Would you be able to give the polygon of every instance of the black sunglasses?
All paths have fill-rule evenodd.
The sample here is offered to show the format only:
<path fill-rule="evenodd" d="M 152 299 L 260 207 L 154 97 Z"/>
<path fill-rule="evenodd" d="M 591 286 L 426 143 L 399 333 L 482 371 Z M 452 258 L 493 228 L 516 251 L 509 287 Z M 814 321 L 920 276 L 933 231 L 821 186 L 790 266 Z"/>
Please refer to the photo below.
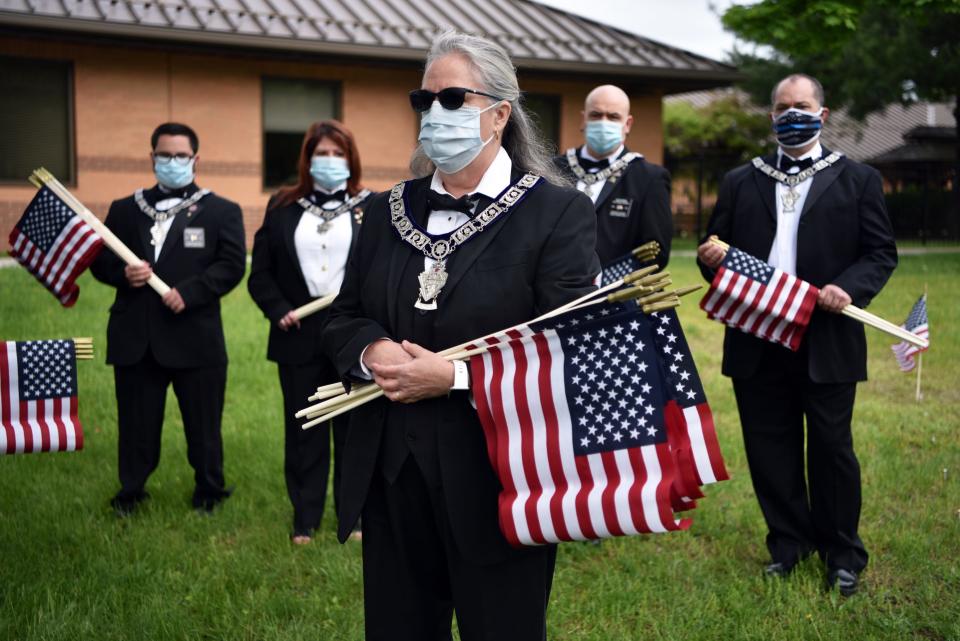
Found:
<path fill-rule="evenodd" d="M 439 99 L 440 104 L 444 109 L 451 110 L 459 109 L 463 105 L 467 93 L 481 95 L 499 101 L 504 99 L 478 90 L 460 87 L 447 87 L 438 92 L 434 92 L 424 89 L 413 90 L 409 94 L 410 104 L 415 112 L 424 112 L 430 109 L 435 99 Z"/>

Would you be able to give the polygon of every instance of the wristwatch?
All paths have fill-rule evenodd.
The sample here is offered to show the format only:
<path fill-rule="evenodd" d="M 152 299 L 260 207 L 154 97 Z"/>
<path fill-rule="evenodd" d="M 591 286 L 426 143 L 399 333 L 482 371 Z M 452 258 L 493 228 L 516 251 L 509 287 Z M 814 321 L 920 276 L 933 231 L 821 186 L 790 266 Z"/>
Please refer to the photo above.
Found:
<path fill-rule="evenodd" d="M 470 378 L 469 369 L 466 362 L 462 360 L 454 360 L 453 363 L 455 369 L 454 374 L 454 382 L 451 390 L 470 390 Z"/>

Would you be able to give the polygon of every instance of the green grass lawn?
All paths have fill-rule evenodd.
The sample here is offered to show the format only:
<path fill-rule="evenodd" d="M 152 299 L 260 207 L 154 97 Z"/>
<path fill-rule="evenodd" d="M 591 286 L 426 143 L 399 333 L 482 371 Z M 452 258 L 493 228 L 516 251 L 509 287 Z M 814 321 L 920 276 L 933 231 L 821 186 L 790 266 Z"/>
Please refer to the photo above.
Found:
<path fill-rule="evenodd" d="M 199 516 L 188 508 L 193 482 L 174 398 L 169 396 L 161 462 L 148 487 L 153 499 L 134 517 L 119 521 L 106 505 L 116 488 L 116 418 L 111 369 L 103 364 L 104 334 L 112 291 L 85 275 L 80 282 L 82 294 L 75 308 L 63 309 L 22 268 L 0 269 L 0 340 L 94 336 L 98 360 L 80 363 L 81 414 L 85 429 L 85 448 L 81 453 L 0 456 L 0 639 L 221 639 L 228 640 L 361 639 L 363 626 L 359 544 L 337 545 L 330 509 L 315 544 L 296 549 L 287 542 L 291 515 L 283 484 L 281 400 L 275 367 L 264 359 L 267 325 L 241 286 L 223 301 L 230 363 L 224 428 L 226 475 L 237 492 L 214 517 Z M 933 347 L 923 360 L 925 400 L 914 403 L 915 377 L 898 372 L 886 336 L 869 329 L 871 381 L 861 386 L 853 426 L 865 484 L 861 534 L 872 556 L 861 594 L 847 600 L 824 590 L 822 568 L 810 559 L 786 582 L 762 579 L 764 526 L 750 486 L 730 383 L 719 374 L 722 326 L 707 320 L 690 297 L 680 313 L 712 403 L 731 480 L 707 489 L 689 532 L 609 541 L 600 546 L 569 544 L 561 546 L 549 615 L 552 639 L 891 639 L 960 639 L 960 396 L 956 378 L 960 373 L 960 283 L 960 255 L 908 256 L 870 310 L 899 323 L 928 284 Z M 701 281 L 690 258 L 670 265 L 676 284 L 684 285 Z"/>

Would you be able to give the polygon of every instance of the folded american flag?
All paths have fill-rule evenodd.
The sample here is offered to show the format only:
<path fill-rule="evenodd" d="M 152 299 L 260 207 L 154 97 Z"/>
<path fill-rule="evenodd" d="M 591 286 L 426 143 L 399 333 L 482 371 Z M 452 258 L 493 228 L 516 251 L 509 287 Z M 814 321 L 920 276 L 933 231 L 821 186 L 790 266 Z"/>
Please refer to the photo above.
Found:
<path fill-rule="evenodd" d="M 44 340 L 20 342 L 8 341 L 0 343 L 0 454 L 80 450 L 83 444 L 83 434 L 78 415 L 78 400 L 75 349 L 73 340 Z"/>
<path fill-rule="evenodd" d="M 102 241 L 94 230 L 50 189 L 45 186 L 40 188 L 9 236 L 10 253 L 58 298 L 63 306 L 72 306 L 78 298 L 79 290 L 75 283 L 76 278 L 88 267 L 102 247 Z"/>
<path fill-rule="evenodd" d="M 487 353 L 470 359 L 474 395 L 494 467 L 503 486 L 498 507 L 501 530 L 512 545 L 528 545 L 685 529 L 690 520 L 675 518 L 671 508 L 671 487 L 675 473 L 663 416 L 664 395 L 657 353 L 650 326 L 642 321 L 638 311 L 604 315 L 535 332 L 493 345 Z"/>
<path fill-rule="evenodd" d="M 763 339 L 780 344 L 794 351 L 798 350 L 819 294 L 818 288 L 796 277 L 770 265 L 734 247 L 730 247 L 700 305 L 709 317 Z"/>
<path fill-rule="evenodd" d="M 665 414 L 678 469 L 678 477 L 685 481 L 687 492 L 682 495 L 687 500 L 701 496 L 700 486 L 728 479 L 711 410 L 690 349 L 675 310 L 669 309 L 654 313 L 649 317 L 654 325 L 653 334 L 660 356 L 667 398 Z"/>
<path fill-rule="evenodd" d="M 901 327 L 923 338 L 929 338 L 929 333 L 926 302 L 926 294 L 924 294 L 914 305 L 907 319 Z M 916 366 L 915 355 L 928 349 L 918 347 L 904 341 L 891 347 L 901 371 L 908 372 L 913 370 Z"/>

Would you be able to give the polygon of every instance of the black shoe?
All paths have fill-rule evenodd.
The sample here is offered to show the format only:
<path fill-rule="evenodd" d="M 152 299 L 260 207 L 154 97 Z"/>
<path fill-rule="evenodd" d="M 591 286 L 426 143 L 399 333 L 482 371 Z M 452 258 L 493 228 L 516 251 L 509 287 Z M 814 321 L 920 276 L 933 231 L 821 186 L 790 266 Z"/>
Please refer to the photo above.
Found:
<path fill-rule="evenodd" d="M 777 578 L 787 578 L 792 573 L 796 566 L 796 562 L 791 563 L 779 562 L 772 562 L 764 568 L 764 574 L 766 577 Z"/>
<path fill-rule="evenodd" d="M 216 495 L 194 495 L 192 501 L 193 507 L 198 513 L 211 514 L 214 510 L 231 496 L 234 488 L 232 487 L 226 488 Z"/>
<path fill-rule="evenodd" d="M 150 498 L 150 495 L 144 491 L 131 494 L 123 494 L 119 493 L 110 500 L 110 505 L 118 517 L 122 518 L 130 516 L 137 510 L 139 504 Z"/>
<path fill-rule="evenodd" d="M 828 588 L 832 589 L 836 585 L 841 595 L 845 597 L 851 596 L 858 591 L 859 581 L 857 573 L 843 568 L 838 568 L 829 571 L 827 578 Z"/>

